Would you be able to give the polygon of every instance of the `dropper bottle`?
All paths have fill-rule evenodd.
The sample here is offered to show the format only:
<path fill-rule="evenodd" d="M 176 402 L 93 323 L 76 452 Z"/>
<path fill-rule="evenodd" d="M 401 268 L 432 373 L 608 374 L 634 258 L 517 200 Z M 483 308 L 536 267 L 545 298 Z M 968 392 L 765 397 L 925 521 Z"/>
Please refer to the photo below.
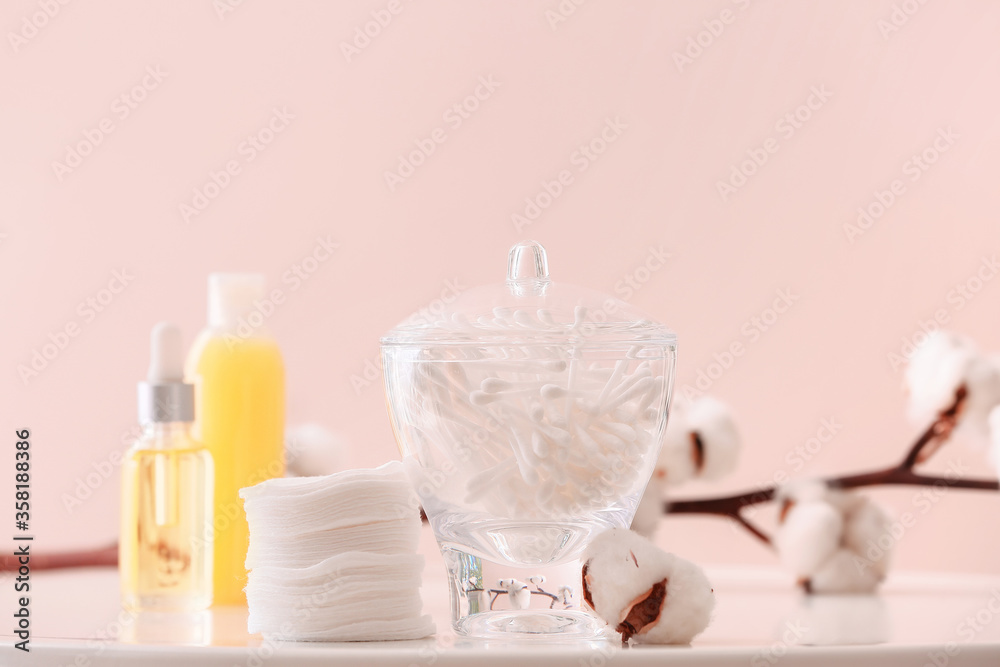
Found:
<path fill-rule="evenodd" d="M 119 557 L 122 605 L 128 610 L 195 611 L 209 607 L 212 600 L 213 537 L 212 522 L 214 472 L 211 454 L 202 444 L 192 439 L 190 429 L 194 416 L 194 387 L 183 382 L 183 351 L 180 331 L 176 326 L 162 321 L 153 328 L 151 339 L 151 360 L 147 380 L 138 384 L 138 411 L 143 433 L 124 456 Z"/>

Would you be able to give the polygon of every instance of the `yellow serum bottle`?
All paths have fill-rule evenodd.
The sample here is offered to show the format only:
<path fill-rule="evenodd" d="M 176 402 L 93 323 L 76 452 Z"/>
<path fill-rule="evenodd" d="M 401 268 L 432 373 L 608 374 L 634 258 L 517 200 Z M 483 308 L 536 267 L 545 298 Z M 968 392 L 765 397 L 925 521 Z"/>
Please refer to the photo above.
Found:
<path fill-rule="evenodd" d="M 212 525 L 214 470 L 210 452 L 190 435 L 194 417 L 194 387 L 183 382 L 183 353 L 180 330 L 167 322 L 154 326 L 151 339 L 151 360 L 147 381 L 138 384 L 139 420 L 144 431 L 125 455 L 122 467 L 121 535 L 119 543 L 119 566 L 122 607 L 135 611 L 196 611 L 210 607 L 212 600 L 213 536 Z"/>
<path fill-rule="evenodd" d="M 263 325 L 276 304 L 267 299 L 264 275 L 215 273 L 209 276 L 208 326 L 199 336 L 189 354 L 185 371 L 188 381 L 194 384 L 197 418 L 195 432 L 211 451 L 215 465 L 215 502 L 213 523 L 215 539 L 214 577 L 214 603 L 221 605 L 245 605 L 246 567 L 249 531 L 238 490 L 284 474 L 284 421 L 285 403 L 284 366 L 279 347 Z"/>

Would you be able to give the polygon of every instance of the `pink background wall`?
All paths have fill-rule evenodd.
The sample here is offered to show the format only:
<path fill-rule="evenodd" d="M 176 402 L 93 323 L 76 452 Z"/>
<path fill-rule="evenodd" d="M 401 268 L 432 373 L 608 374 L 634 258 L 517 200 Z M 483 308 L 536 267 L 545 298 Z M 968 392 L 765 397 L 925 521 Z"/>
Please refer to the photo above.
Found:
<path fill-rule="evenodd" d="M 220 15 L 211 2 L 47 2 L 9 0 L 0 11 L 0 202 L 1 406 L 5 438 L 24 426 L 33 428 L 35 528 L 46 549 L 104 543 L 117 535 L 117 469 L 110 462 L 135 424 L 135 384 L 146 371 L 148 330 L 158 319 L 175 319 L 191 338 L 204 323 L 206 273 L 217 270 L 262 270 L 288 297 L 269 321 L 287 356 L 290 422 L 320 421 L 351 442 L 350 465 L 373 465 L 396 455 L 379 380 L 356 390 L 352 382 L 377 355 L 377 338 L 409 313 L 441 296 L 450 281 L 469 286 L 502 279 L 508 246 L 527 236 L 547 245 L 554 279 L 619 293 L 680 334 L 679 386 L 692 383 L 736 340 L 746 351 L 711 382 L 710 392 L 734 406 L 746 441 L 741 469 L 714 490 L 741 490 L 780 472 L 812 474 L 872 467 L 896 460 L 920 428 L 906 422 L 900 372 L 887 358 L 936 314 L 989 349 L 1000 349 L 1000 280 L 974 280 L 1000 250 L 997 207 L 1000 202 L 1000 6 L 991 2 L 791 2 L 590 2 L 561 17 L 559 2 L 245 2 Z M 898 567 L 997 572 L 1000 498 L 956 491 L 945 494 L 900 540 Z M 752 539 L 717 520 L 670 520 L 661 531 L 662 543 L 702 562 L 774 562 Z M 16 370 L 59 331 L 76 324 L 78 332 L 38 376 L 23 382 Z M 520 231 L 511 220 L 565 168 L 573 179 L 541 214 Z M 383 174 L 432 135 L 442 140 L 413 173 L 390 189 Z M 991 475 L 982 454 L 956 442 L 939 455 L 938 470 L 960 461 L 971 475 Z M 844 230 L 898 178 L 892 205 L 860 235 Z M 287 273 L 315 250 L 320 236 L 340 246 L 300 284 Z M 185 220 L 182 210 L 228 164 L 233 172 L 203 210 Z M 826 421 L 843 425 L 801 468 L 793 455 Z M 752 324 L 782 291 L 790 289 L 795 301 L 766 331 Z M 101 296 L 117 270 L 132 277 L 99 311 L 77 305 Z M 392 18 L 348 58 L 343 49 L 373 17 Z M 915 490 L 877 491 L 898 513 L 915 507 Z M 71 512 L 63 504 L 95 470 L 96 489 Z M 751 175 L 720 193 L 734 166 L 755 157 Z M 70 171 L 53 166 L 83 141 L 86 154 Z M 592 159 L 578 152 L 605 129 L 610 142 Z M 663 268 L 644 273 L 651 246 L 670 254 Z M 628 294 L 626 275 L 647 280 Z M 967 283 L 978 291 L 966 300 L 956 288 Z M 260 132 L 268 144 L 243 143 Z M 450 108 L 477 107 L 462 117 Z M 912 161 L 926 150 L 931 164 Z"/>

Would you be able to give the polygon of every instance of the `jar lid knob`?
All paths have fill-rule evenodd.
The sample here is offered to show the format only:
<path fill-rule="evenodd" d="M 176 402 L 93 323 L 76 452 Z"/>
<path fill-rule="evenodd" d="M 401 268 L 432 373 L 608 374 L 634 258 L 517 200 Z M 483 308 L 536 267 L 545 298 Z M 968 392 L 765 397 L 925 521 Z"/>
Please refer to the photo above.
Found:
<path fill-rule="evenodd" d="M 542 294 L 550 282 L 546 251 L 542 245 L 536 241 L 526 240 L 516 244 L 510 249 L 508 259 L 507 283 L 513 292 L 519 296 L 527 294 Z"/>

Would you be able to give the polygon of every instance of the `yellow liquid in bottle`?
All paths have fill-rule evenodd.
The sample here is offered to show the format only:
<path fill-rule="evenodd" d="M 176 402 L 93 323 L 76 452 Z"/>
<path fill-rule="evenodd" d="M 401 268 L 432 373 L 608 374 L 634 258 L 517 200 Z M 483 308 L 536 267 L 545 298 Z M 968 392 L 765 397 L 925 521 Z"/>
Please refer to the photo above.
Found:
<path fill-rule="evenodd" d="M 273 340 L 261 337 L 240 338 L 206 331 L 194 345 L 188 360 L 187 379 L 195 384 L 197 433 L 213 455 L 215 470 L 214 551 L 214 603 L 224 605 L 245 604 L 246 569 L 245 564 L 249 538 L 249 530 L 238 490 L 284 474 L 284 367 L 279 348 Z"/>
<path fill-rule="evenodd" d="M 204 447 L 188 438 L 185 427 L 169 424 L 172 434 L 165 437 L 145 437 L 126 453 L 123 463 L 122 516 L 119 561 L 122 603 L 125 608 L 134 610 L 193 611 L 208 608 L 212 599 L 212 535 L 211 524 L 213 469 L 211 456 Z"/>

